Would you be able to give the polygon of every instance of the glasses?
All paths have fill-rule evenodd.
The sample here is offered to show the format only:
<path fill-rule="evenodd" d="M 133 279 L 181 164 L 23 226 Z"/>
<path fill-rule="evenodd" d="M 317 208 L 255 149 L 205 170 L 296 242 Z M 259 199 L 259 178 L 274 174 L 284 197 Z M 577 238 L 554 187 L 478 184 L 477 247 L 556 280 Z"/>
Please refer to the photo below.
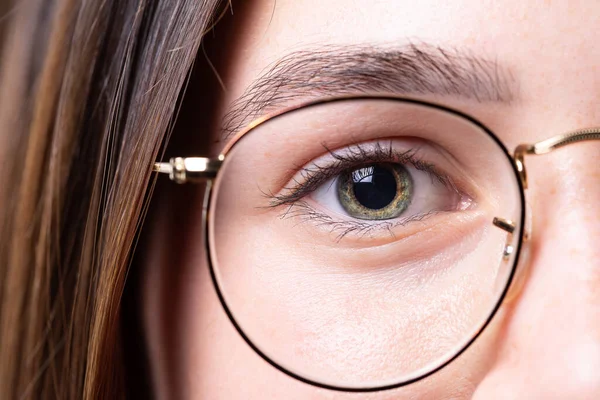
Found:
<path fill-rule="evenodd" d="M 531 145 L 519 145 L 512 156 L 495 134 L 471 116 L 445 106 L 408 98 L 368 95 L 325 99 L 304 103 L 257 120 L 236 135 L 218 158 L 175 158 L 155 165 L 155 171 L 166 173 L 176 182 L 206 182 L 204 225 L 210 272 L 218 297 L 232 324 L 250 347 L 275 368 L 303 382 L 333 390 L 363 392 L 390 389 L 409 384 L 434 373 L 458 357 L 484 330 L 517 280 L 514 275 L 529 234 L 525 198 L 527 183 L 524 156 L 545 153 L 574 142 L 600 139 L 600 129 L 579 130 Z"/>

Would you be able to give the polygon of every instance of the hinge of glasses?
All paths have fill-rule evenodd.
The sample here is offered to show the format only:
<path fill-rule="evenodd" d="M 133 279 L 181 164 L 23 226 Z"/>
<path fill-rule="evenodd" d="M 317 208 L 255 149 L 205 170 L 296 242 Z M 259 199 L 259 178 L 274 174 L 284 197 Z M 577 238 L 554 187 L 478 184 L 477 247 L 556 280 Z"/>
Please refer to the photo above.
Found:
<path fill-rule="evenodd" d="M 153 170 L 156 172 L 169 174 L 169 178 L 176 183 L 191 183 L 204 182 L 215 178 L 225 158 L 221 155 L 215 159 L 200 157 L 195 157 L 181 158 L 183 157 L 172 158 L 167 162 L 158 162 L 154 164 Z"/>
<path fill-rule="evenodd" d="M 600 140 L 600 128 L 588 128 L 574 131 L 552 137 L 534 144 L 521 144 L 517 146 L 514 152 L 514 160 L 522 182 L 524 190 L 528 188 L 527 176 L 525 168 L 524 159 L 524 155 L 538 155 L 545 154 L 564 146 L 577 142 L 593 140 Z"/>

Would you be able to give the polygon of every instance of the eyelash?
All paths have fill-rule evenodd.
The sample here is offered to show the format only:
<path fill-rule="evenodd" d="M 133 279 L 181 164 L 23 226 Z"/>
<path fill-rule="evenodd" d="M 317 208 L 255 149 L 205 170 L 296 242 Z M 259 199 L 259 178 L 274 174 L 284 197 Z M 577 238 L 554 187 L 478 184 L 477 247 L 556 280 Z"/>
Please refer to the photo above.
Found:
<path fill-rule="evenodd" d="M 386 230 L 393 236 L 392 228 L 405 225 L 410 222 L 422 220 L 436 213 L 435 211 L 429 213 L 395 221 L 379 222 L 375 224 L 358 221 L 336 221 L 331 217 L 314 209 L 303 199 L 312 193 L 327 181 L 352 168 L 359 168 L 364 165 L 380 163 L 397 163 L 403 165 L 411 165 L 416 169 L 428 173 L 432 179 L 442 184 L 451 190 L 461 194 L 451 177 L 439 170 L 432 164 L 424 161 L 417 156 L 418 148 L 401 151 L 394 150 L 391 144 L 376 143 L 368 148 L 362 145 L 357 144 L 342 151 L 333 151 L 324 146 L 328 154 L 334 159 L 325 166 L 314 163 L 301 169 L 301 178 L 293 180 L 296 186 L 292 187 L 285 187 L 282 194 L 267 194 L 270 200 L 269 207 L 274 208 L 285 206 L 289 206 L 279 217 L 283 219 L 294 217 L 300 217 L 302 222 L 312 221 L 319 225 L 328 226 L 332 232 L 339 232 L 338 241 L 352 232 L 364 237 L 376 230 Z"/>

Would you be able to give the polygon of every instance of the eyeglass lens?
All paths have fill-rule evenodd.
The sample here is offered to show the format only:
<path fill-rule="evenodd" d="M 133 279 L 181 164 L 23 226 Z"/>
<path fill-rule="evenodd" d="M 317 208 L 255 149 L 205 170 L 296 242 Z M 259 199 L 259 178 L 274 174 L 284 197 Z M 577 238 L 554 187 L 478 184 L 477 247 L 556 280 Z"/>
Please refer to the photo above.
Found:
<path fill-rule="evenodd" d="M 328 386 L 362 389 L 397 385 L 435 370 L 463 350 L 487 323 L 506 291 L 518 252 L 506 256 L 506 245 L 518 248 L 523 214 L 522 193 L 510 157 L 490 132 L 458 113 L 417 102 L 389 99 L 361 98 L 327 102 L 304 107 L 267 120 L 244 135 L 228 153 L 213 188 L 208 229 L 211 263 L 217 288 L 234 323 L 249 342 L 268 360 L 300 378 Z M 491 223 L 497 217 L 515 222 L 513 235 Z"/>

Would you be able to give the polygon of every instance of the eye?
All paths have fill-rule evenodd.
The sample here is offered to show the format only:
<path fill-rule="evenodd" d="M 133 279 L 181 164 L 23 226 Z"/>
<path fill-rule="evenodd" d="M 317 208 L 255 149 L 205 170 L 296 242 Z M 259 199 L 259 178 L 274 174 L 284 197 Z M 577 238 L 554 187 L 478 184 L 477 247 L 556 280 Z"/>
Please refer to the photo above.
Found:
<path fill-rule="evenodd" d="M 309 196 L 309 200 L 315 203 L 313 207 L 332 213 L 345 220 L 364 220 L 371 221 L 396 220 L 401 223 L 423 218 L 434 213 L 468 208 L 469 199 L 446 181 L 433 175 L 431 171 L 421 170 L 414 166 L 395 163 L 376 163 L 347 169 L 322 184 Z"/>
<path fill-rule="evenodd" d="M 399 234 L 419 231 L 435 225 L 435 220 L 430 224 L 401 231 L 403 226 L 434 217 L 441 213 L 449 213 L 471 209 L 476 203 L 472 188 L 460 164 L 444 149 L 431 142 L 409 137 L 371 141 L 331 150 L 324 145 L 326 153 L 303 166 L 280 192 L 270 196 L 272 208 L 282 206 L 280 217 L 284 219 L 295 219 L 317 228 L 325 228 L 336 234 L 338 241 L 349 235 L 363 238 L 367 235 L 372 238 L 380 237 L 378 232 L 395 237 Z"/>

